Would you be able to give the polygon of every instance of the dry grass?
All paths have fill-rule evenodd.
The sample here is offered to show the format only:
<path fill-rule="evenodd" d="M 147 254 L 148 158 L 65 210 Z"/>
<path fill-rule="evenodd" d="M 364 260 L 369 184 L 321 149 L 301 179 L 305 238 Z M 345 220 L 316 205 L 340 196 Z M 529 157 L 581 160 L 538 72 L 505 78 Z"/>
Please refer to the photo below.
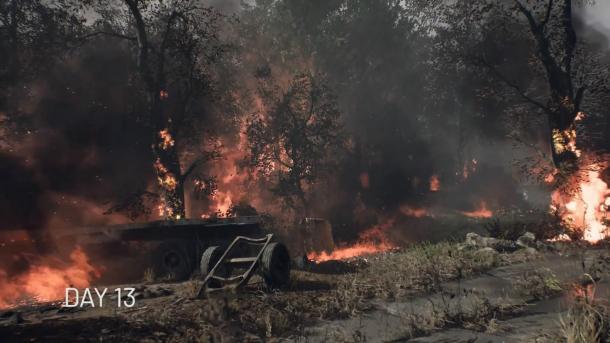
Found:
<path fill-rule="evenodd" d="M 231 322 L 244 334 L 270 339 L 298 333 L 306 326 L 318 320 L 328 320 L 343 319 L 356 316 L 373 308 L 372 299 L 400 300 L 409 295 L 440 291 L 442 282 L 466 277 L 508 262 L 503 254 L 482 254 L 476 251 L 461 250 L 457 243 L 420 244 L 405 251 L 385 254 L 369 258 L 367 265 L 354 273 L 335 275 L 325 275 L 294 271 L 292 286 L 281 292 L 266 292 L 261 288 L 252 294 L 241 294 L 239 299 L 232 299 L 220 303 L 222 310 L 211 313 L 200 313 L 196 321 L 199 328 L 196 332 L 210 332 L 211 328 L 203 323 L 222 323 Z M 495 315 L 500 308 L 492 306 L 487 302 L 469 295 L 462 303 L 464 309 L 474 309 L 471 313 L 451 307 L 440 310 L 444 307 L 438 304 L 429 317 L 413 316 L 404 319 L 414 323 L 408 326 L 418 330 L 442 327 L 460 322 L 465 327 L 471 326 L 486 330 L 499 330 Z M 210 308 L 211 305 L 200 304 L 199 308 Z M 349 340 L 358 340 L 357 336 Z M 155 318 L 164 317 L 158 314 Z"/>
<path fill-rule="evenodd" d="M 148 284 L 153 283 L 155 280 L 155 274 L 152 268 L 146 268 L 144 272 L 142 281 L 144 282 L 142 283 Z"/>
<path fill-rule="evenodd" d="M 610 339 L 610 311 L 608 307 L 595 300 L 595 284 L 591 288 L 578 288 L 581 295 L 576 298 L 566 313 L 560 316 L 561 335 L 561 339 L 568 343 L 587 343 L 608 342 Z"/>
<path fill-rule="evenodd" d="M 470 276 L 492 268 L 496 266 L 521 261 L 530 257 L 525 255 L 508 257 L 510 254 L 485 253 L 463 249 L 454 243 L 445 242 L 434 244 L 422 244 L 401 252 L 389 253 L 372 258 L 368 266 L 359 272 L 356 281 L 348 280 L 355 289 L 359 296 L 370 297 L 377 297 L 389 300 L 398 300 L 417 293 L 438 291 L 442 283 L 446 281 Z"/>
<path fill-rule="evenodd" d="M 528 271 L 518 276 L 512 283 L 513 287 L 517 292 L 530 298 L 533 300 L 537 300 L 548 299 L 561 293 L 563 289 L 557 277 L 548 269 L 538 269 L 540 270 Z"/>
<path fill-rule="evenodd" d="M 464 290 L 460 295 L 443 293 L 438 299 L 429 299 L 428 306 L 424 309 L 402 314 L 402 318 L 406 337 L 412 338 L 429 334 L 437 330 L 448 327 L 457 327 L 476 331 L 493 333 L 509 331 L 511 328 L 503 323 L 499 318 L 509 315 L 513 315 L 522 310 L 524 303 L 510 303 L 502 301 L 493 302 L 489 299 L 472 291 Z"/>

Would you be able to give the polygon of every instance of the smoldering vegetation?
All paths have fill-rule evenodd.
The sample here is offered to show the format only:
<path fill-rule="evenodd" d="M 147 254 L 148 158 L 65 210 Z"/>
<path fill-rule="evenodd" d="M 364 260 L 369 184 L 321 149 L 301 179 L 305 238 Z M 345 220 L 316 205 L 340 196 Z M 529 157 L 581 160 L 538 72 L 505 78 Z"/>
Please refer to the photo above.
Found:
<path fill-rule="evenodd" d="M 466 20 L 476 10 L 466 5 L 449 5 L 442 1 L 257 1 L 253 3 L 204 2 L 213 7 L 203 13 L 217 24 L 198 28 L 191 23 L 169 29 L 172 6 L 142 7 L 149 35 L 152 66 L 160 66 L 157 48 L 167 46 L 170 50 L 162 72 L 171 102 L 194 90 L 184 102 L 172 104 L 168 110 L 185 112 L 172 137 L 183 172 L 203 155 L 207 156 L 183 184 L 188 217 L 197 218 L 250 208 L 288 218 L 303 216 L 303 199 L 307 199 L 307 215 L 329 218 L 340 241 L 358 238 L 359 232 L 392 218 L 399 227 L 397 237 L 422 237 L 413 233 L 430 225 L 405 209 L 423 209 L 426 217 L 477 211 L 483 203 L 489 210 L 547 208 L 549 186 L 532 175 L 550 155 L 544 117 L 513 90 L 514 84 L 544 99 L 544 75 L 530 58 L 537 50 L 523 19 L 497 10 Z M 18 229 L 30 231 L 158 219 L 157 206 L 162 194 L 154 168 L 155 156 L 151 148 L 158 133 L 151 117 L 152 93 L 141 77 L 135 26 L 126 3 L 83 2 L 80 7 L 69 1 L 31 1 L 6 1 L 0 8 L 2 20 L 1 59 L 0 140 L 0 227 L 3 231 Z M 293 166 L 264 173 L 252 164 L 253 145 L 246 135 L 253 115 L 268 119 L 293 94 L 323 96 L 310 90 L 290 89 L 297 74 L 308 72 L 330 100 L 327 105 L 340 112 L 336 135 L 342 139 L 321 158 L 310 160 L 299 175 Z M 607 46 L 598 39 L 603 32 L 582 19 L 578 27 L 585 59 L 578 62 L 590 70 L 603 69 Z M 586 110 L 597 133 L 596 147 L 608 147 L 607 99 L 585 94 Z M 196 76 L 183 74 L 179 53 L 185 53 L 201 30 L 213 30 L 217 40 L 207 42 L 194 61 Z M 498 76 L 494 70 L 511 77 L 510 83 Z M 201 87 L 188 88 L 195 80 Z M 439 185 L 431 187 L 433 177 Z"/>

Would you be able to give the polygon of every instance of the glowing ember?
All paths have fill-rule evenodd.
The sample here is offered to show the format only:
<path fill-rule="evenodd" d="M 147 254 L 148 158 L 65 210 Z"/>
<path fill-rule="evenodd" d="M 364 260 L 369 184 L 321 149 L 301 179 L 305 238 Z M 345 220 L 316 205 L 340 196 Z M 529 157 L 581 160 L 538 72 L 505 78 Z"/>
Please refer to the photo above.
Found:
<path fill-rule="evenodd" d="M 169 132 L 169 129 L 165 129 L 160 131 L 159 133 L 159 137 L 162 141 L 159 145 L 163 150 L 167 150 L 175 145 L 175 141 L 174 140 Z"/>
<path fill-rule="evenodd" d="M 80 248 L 76 248 L 70 255 L 71 262 L 69 265 L 61 267 L 39 264 L 32 265 L 27 272 L 10 278 L 4 271 L 0 270 L 0 308 L 4 308 L 16 306 L 23 302 L 32 301 L 52 301 L 61 299 L 64 295 L 66 287 L 84 288 L 89 286 L 92 280 L 100 277 L 100 270 L 91 265 L 87 256 Z"/>
<path fill-rule="evenodd" d="M 464 215 L 468 217 L 475 218 L 490 218 L 493 216 L 493 212 L 487 208 L 487 206 L 486 202 L 482 201 L 481 201 L 477 209 L 473 211 L 466 211 L 460 212 Z"/>
<path fill-rule="evenodd" d="M 368 189 L 370 186 L 369 174 L 367 173 L 361 173 L 359 176 L 360 183 L 362 188 L 364 189 Z"/>
<path fill-rule="evenodd" d="M 465 161 L 462 172 L 462 175 L 463 179 L 467 179 L 472 173 L 476 172 L 478 163 L 478 160 L 473 158 L 469 161 Z"/>
<path fill-rule="evenodd" d="M 429 188 L 431 192 L 436 192 L 440 190 L 441 186 L 440 179 L 435 175 L 434 175 L 430 177 L 429 184 Z"/>
<path fill-rule="evenodd" d="M 557 173 L 558 172 L 557 169 L 556 169 L 551 172 L 545 175 L 543 181 L 548 184 L 552 184 L 555 180 L 555 176 Z"/>
<path fill-rule="evenodd" d="M 563 234 L 558 235 L 558 236 L 548 240 L 548 241 L 553 242 L 567 242 L 571 241 L 570 237 L 568 235 L 564 234 Z"/>
<path fill-rule="evenodd" d="M 330 253 L 324 252 L 320 253 L 312 252 L 307 255 L 308 259 L 317 263 L 333 260 L 343 260 L 359 256 L 368 255 L 384 252 L 396 248 L 387 238 L 384 231 L 393 225 L 393 220 L 391 220 L 363 232 L 359 236 L 359 240 L 356 244 L 349 246 L 338 248 Z"/>

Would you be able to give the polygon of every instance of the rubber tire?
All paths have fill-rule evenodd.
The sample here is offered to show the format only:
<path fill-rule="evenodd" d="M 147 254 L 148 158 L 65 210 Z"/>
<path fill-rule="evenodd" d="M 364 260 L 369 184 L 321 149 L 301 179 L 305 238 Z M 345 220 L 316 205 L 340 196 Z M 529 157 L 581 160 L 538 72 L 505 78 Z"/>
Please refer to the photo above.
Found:
<path fill-rule="evenodd" d="M 218 246 L 209 246 L 203 253 L 200 262 L 200 270 L 201 278 L 204 279 L 219 260 L 223 253 L 222 249 Z"/>
<path fill-rule="evenodd" d="M 170 281 L 180 281 L 188 279 L 192 273 L 193 269 L 193 262 L 189 255 L 186 243 L 178 241 L 168 241 L 160 244 L 153 253 L 153 265 L 154 275 L 161 278 L 171 275 Z"/>
<path fill-rule="evenodd" d="M 289 254 L 286 246 L 281 243 L 275 242 L 269 244 L 265 249 L 261 257 L 261 273 L 267 286 L 272 289 L 285 287 L 290 283 L 290 275 L 291 263 Z"/>

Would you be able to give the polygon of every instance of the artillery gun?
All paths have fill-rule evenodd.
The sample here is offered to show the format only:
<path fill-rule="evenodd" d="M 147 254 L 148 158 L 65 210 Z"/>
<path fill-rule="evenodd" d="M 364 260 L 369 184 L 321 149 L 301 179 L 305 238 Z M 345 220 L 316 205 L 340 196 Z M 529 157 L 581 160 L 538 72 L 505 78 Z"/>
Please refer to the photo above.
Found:
<path fill-rule="evenodd" d="M 95 256 L 105 255 L 105 261 L 111 253 L 114 260 L 122 254 L 139 257 L 139 263 L 132 266 L 142 276 L 145 270 L 152 270 L 154 276 L 176 281 L 186 280 L 194 276 L 203 279 L 204 290 L 218 290 L 239 287 L 247 283 L 254 273 L 258 272 L 269 287 L 278 288 L 288 284 L 290 277 L 290 257 L 286 245 L 277 241 L 275 236 L 262 229 L 258 215 L 250 217 L 220 218 L 201 220 L 156 221 L 142 224 L 130 224 L 82 228 L 77 231 L 59 233 L 58 237 L 62 244 L 71 244 L 80 246 Z"/>

